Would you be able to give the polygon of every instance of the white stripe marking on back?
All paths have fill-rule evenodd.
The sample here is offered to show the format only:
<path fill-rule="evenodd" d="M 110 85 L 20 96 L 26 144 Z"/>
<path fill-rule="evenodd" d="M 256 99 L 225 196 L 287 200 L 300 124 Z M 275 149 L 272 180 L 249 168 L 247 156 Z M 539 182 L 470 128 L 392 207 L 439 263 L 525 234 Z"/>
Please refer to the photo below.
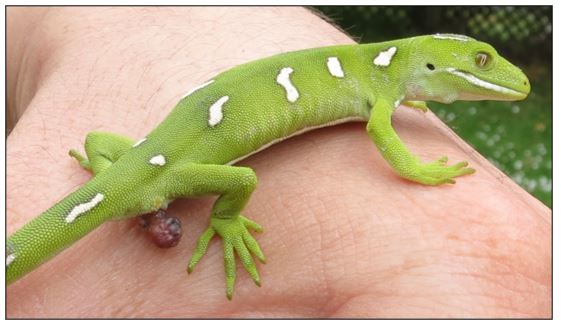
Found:
<path fill-rule="evenodd" d="M 11 254 L 6 257 L 6 267 L 10 265 L 15 259 L 16 258 L 15 254 Z"/>
<path fill-rule="evenodd" d="M 97 193 L 93 199 L 88 202 L 80 204 L 74 207 L 64 220 L 68 223 L 69 223 L 73 222 L 77 217 L 86 212 L 92 209 L 96 206 L 104 199 L 104 195 L 100 193 Z"/>
<path fill-rule="evenodd" d="M 276 79 L 277 84 L 278 83 L 285 88 L 286 92 L 286 96 L 289 102 L 293 103 L 299 98 L 299 94 L 297 89 L 295 87 L 290 80 L 290 74 L 294 71 L 291 67 L 282 68 Z"/>
<path fill-rule="evenodd" d="M 221 122 L 223 118 L 223 110 L 222 108 L 225 103 L 229 100 L 229 96 L 223 96 L 213 104 L 210 106 L 209 111 L 209 118 L 208 122 L 211 127 L 213 127 Z"/>
<path fill-rule="evenodd" d="M 344 73 L 342 69 L 341 64 L 338 58 L 336 57 L 329 57 L 327 63 L 328 69 L 329 71 L 332 76 L 340 78 L 344 77 Z"/>
<path fill-rule="evenodd" d="M 393 46 L 388 49 L 380 52 L 374 60 L 373 63 L 378 66 L 382 66 L 386 67 L 390 65 L 391 61 L 397 50 L 398 49 L 394 46 Z"/>
<path fill-rule="evenodd" d="M 160 166 L 164 166 L 166 163 L 165 157 L 161 154 L 153 157 L 149 160 L 150 164 Z"/>

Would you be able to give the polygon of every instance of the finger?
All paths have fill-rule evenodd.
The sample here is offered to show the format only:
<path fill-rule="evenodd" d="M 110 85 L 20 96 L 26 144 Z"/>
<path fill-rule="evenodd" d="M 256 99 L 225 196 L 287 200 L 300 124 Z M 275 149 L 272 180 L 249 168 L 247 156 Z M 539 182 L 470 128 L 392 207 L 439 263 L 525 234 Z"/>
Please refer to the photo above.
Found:
<path fill-rule="evenodd" d="M 226 280 L 226 294 L 228 299 L 231 300 L 233 295 L 234 287 L 236 276 L 236 267 L 235 262 L 234 249 L 231 243 L 224 242 L 224 261 Z"/>
<path fill-rule="evenodd" d="M 239 257 L 242 262 L 242 264 L 253 280 L 257 286 L 261 286 L 260 279 L 254 262 L 252 257 L 247 248 L 242 240 L 238 240 L 234 242 L 235 250 Z"/>
<path fill-rule="evenodd" d="M 210 241 L 215 234 L 215 230 L 210 226 L 201 236 L 198 241 L 197 245 L 193 254 L 190 261 L 187 269 L 188 273 L 191 273 L 196 265 L 200 260 L 207 250 Z"/>
<path fill-rule="evenodd" d="M 460 162 L 452 166 L 453 169 L 460 169 L 464 168 L 468 166 L 468 162 L 464 161 L 462 162 Z"/>
<path fill-rule="evenodd" d="M 266 263 L 265 257 L 257 241 L 248 233 L 244 233 L 243 237 L 244 241 L 244 242 L 251 253 L 257 257 L 262 263 Z"/>
<path fill-rule="evenodd" d="M 244 217 L 242 217 L 244 223 L 247 229 L 248 228 L 253 230 L 256 232 L 261 233 L 263 230 L 262 226 Z"/>

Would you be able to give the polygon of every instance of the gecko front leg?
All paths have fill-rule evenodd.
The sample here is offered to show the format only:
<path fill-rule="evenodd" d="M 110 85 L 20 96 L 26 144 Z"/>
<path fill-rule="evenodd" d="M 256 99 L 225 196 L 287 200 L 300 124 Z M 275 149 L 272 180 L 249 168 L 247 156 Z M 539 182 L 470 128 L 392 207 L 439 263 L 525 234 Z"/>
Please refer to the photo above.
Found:
<path fill-rule="evenodd" d="M 468 162 L 461 162 L 451 166 L 446 166 L 447 156 L 442 157 L 436 161 L 429 163 L 423 163 L 407 149 L 391 125 L 391 116 L 394 110 L 392 103 L 383 99 L 378 99 L 372 110 L 367 129 L 369 135 L 380 151 L 383 156 L 393 169 L 401 176 L 412 181 L 427 185 L 438 185 L 446 183 L 456 183 L 453 178 L 474 173 L 475 170 L 467 167 Z"/>

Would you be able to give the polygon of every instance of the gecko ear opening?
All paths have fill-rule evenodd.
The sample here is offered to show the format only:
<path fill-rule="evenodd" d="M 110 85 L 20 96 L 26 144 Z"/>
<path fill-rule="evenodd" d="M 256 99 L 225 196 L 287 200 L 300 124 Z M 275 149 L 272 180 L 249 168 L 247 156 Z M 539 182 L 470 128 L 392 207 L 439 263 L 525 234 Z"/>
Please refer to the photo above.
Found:
<path fill-rule="evenodd" d="M 426 66 L 430 71 L 431 69 L 431 71 L 435 69 L 434 65 L 430 63 L 427 63 Z"/>

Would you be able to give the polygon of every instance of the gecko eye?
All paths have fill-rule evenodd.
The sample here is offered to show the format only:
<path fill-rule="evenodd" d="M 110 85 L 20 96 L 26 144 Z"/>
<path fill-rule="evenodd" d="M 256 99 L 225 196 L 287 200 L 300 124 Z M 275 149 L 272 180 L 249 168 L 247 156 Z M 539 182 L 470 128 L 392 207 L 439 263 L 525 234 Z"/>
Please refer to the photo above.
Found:
<path fill-rule="evenodd" d="M 491 55 L 487 53 L 483 52 L 479 52 L 478 54 L 477 52 L 475 59 L 476 65 L 480 68 L 484 69 L 488 68 L 491 62 Z"/>

